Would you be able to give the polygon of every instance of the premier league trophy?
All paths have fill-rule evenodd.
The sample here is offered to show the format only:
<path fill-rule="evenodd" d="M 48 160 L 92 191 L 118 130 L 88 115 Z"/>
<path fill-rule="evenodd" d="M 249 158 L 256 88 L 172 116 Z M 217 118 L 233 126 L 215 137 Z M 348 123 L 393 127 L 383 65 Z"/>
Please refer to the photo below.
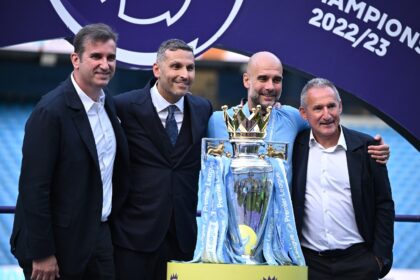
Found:
<path fill-rule="evenodd" d="M 204 138 L 202 144 L 202 169 L 200 175 L 200 181 L 201 223 L 193 262 L 247 264 L 296 265 L 301 266 L 305 264 L 297 236 L 287 180 L 283 163 L 287 155 L 287 143 L 265 142 L 264 140 L 271 113 L 270 106 L 264 116 L 260 106 L 252 110 L 251 115 L 247 118 L 240 105 L 233 109 L 233 116 L 229 115 L 227 106 L 223 106 L 224 118 L 230 139 L 214 139 Z"/>

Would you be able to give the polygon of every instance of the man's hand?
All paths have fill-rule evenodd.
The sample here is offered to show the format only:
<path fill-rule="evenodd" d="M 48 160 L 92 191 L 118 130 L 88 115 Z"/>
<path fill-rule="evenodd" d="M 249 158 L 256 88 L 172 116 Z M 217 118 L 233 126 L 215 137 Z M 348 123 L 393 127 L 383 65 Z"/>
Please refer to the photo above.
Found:
<path fill-rule="evenodd" d="M 33 260 L 32 267 L 32 272 L 31 279 L 34 280 L 53 280 L 60 277 L 59 272 L 59 268 L 57 262 L 57 261 L 54 255 L 48 257 L 43 259 Z"/>
<path fill-rule="evenodd" d="M 377 141 L 379 141 L 379 145 L 372 145 L 368 146 L 368 152 L 371 156 L 372 158 L 376 160 L 376 162 L 383 164 L 387 163 L 390 157 L 390 150 L 389 145 L 385 144 L 381 136 L 377 135 L 373 138 Z"/>

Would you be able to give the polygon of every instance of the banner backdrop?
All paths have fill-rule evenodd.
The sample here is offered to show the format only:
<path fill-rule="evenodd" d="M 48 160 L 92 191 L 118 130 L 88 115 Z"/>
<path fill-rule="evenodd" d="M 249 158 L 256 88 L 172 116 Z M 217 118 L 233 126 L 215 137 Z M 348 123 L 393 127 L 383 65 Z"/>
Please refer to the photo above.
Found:
<path fill-rule="evenodd" d="M 420 78 L 420 2 L 416 0 L 393 1 L 389 0 L 373 0 L 369 1 L 351 0 L 219 0 L 208 1 L 188 0 L 167 1 L 126 0 L 3 0 L 0 4 L 0 47 L 26 42 L 55 38 L 70 37 L 85 24 L 101 21 L 112 26 L 120 35 L 117 57 L 121 66 L 132 68 L 150 68 L 155 58 L 155 52 L 162 41 L 171 38 L 181 38 L 195 48 L 196 56 L 211 47 L 218 47 L 249 55 L 257 51 L 268 50 L 279 56 L 285 65 L 313 76 L 323 77 L 332 81 L 340 88 L 352 94 L 368 104 L 386 121 L 406 137 L 416 148 L 420 149 L 420 127 L 417 123 L 417 107 L 420 103 L 418 82 Z"/>

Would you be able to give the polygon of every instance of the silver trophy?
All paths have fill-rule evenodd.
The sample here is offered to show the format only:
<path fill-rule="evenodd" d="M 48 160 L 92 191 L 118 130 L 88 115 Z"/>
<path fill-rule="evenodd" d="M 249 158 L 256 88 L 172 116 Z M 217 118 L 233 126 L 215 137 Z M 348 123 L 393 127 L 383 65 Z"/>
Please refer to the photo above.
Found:
<path fill-rule="evenodd" d="M 252 110 L 252 114 L 247 118 L 243 112 L 241 105 L 234 109 L 234 113 L 232 117 L 227 113 L 227 106 L 223 106 L 224 117 L 230 140 L 214 139 L 203 139 L 203 149 L 207 155 L 231 158 L 230 169 L 233 179 L 233 183 L 225 184 L 227 199 L 227 210 L 229 214 L 229 223 L 235 222 L 239 230 L 241 242 L 243 247 L 242 258 L 249 264 L 255 264 L 264 262 L 262 255 L 262 246 L 265 226 L 267 222 L 267 212 L 272 201 L 273 187 L 273 167 L 265 157 L 274 157 L 285 159 L 287 154 L 287 144 L 281 143 L 268 143 L 263 141 L 271 112 L 271 107 L 267 108 L 267 113 L 263 115 L 260 105 Z"/>

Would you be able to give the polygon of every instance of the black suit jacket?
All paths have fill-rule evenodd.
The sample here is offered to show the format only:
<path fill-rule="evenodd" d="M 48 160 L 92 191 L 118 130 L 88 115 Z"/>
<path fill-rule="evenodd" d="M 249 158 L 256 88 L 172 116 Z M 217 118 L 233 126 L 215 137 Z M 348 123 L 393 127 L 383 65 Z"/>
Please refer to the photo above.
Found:
<path fill-rule="evenodd" d="M 21 261 L 29 263 L 33 260 L 55 255 L 58 261 L 60 272 L 67 273 L 76 273 L 84 268 L 92 252 L 100 225 L 103 199 L 102 183 L 95 142 L 86 112 L 69 77 L 56 88 L 44 96 L 34 109 L 26 124 L 23 146 L 23 155 L 19 186 L 19 192 L 11 241 L 11 252 Z M 113 174 L 113 212 L 118 211 L 128 191 L 128 181 L 123 173 L 128 173 L 128 148 L 125 136 L 117 118 L 112 98 L 106 97 L 105 107 L 115 133 L 117 148 Z"/>
<path fill-rule="evenodd" d="M 367 146 L 374 144 L 373 138 L 368 135 L 342 127 L 347 146 L 346 154 L 353 205 L 357 225 L 359 232 L 373 253 L 373 254 L 386 260 L 385 265 L 381 272 L 381 277 L 385 276 L 391 268 L 392 262 L 393 233 L 394 215 L 394 204 L 392 198 L 390 185 L 386 166 L 376 163 L 367 152 Z M 298 233 L 300 236 L 303 226 L 308 157 L 309 151 L 309 139 L 310 129 L 300 132 L 295 141 L 293 157 L 293 170 L 292 198 Z"/>
<path fill-rule="evenodd" d="M 122 210 L 113 223 L 113 239 L 115 244 L 125 248 L 141 252 L 151 252 L 156 250 L 163 241 L 165 236 L 170 228 L 171 218 L 174 223 L 178 242 L 181 250 L 187 253 L 193 252 L 195 246 L 197 231 L 196 219 L 198 180 L 200 164 L 201 139 L 205 136 L 208 120 L 212 112 L 210 101 L 200 97 L 189 95 L 184 96 L 184 120 L 182 126 L 186 125 L 186 120 L 190 119 L 191 134 L 189 138 L 192 143 L 188 146 L 180 147 L 177 143 L 173 148 L 151 100 L 150 88 L 156 81 L 152 80 L 145 88 L 128 92 L 115 97 L 117 112 L 128 140 L 130 155 L 131 187 L 128 198 Z"/>

